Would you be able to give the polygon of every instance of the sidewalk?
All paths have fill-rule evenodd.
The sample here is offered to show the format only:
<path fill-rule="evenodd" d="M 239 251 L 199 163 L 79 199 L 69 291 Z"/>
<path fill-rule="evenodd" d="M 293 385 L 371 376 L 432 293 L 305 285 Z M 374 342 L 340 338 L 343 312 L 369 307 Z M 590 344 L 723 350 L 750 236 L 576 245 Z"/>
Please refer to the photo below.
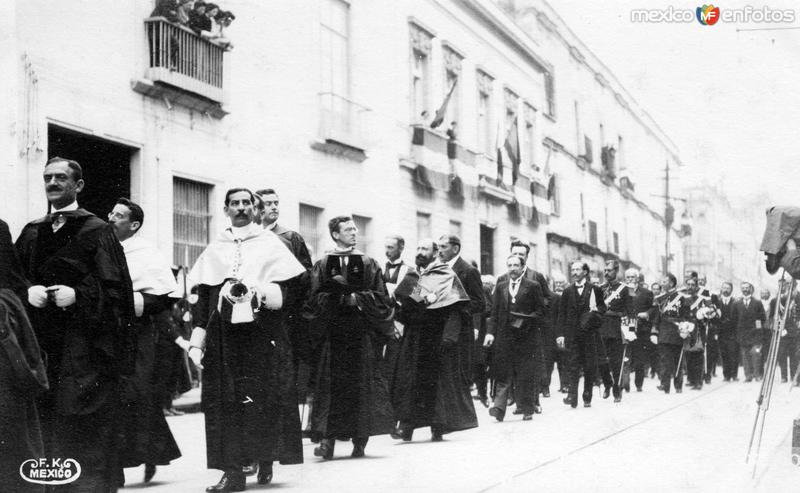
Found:
<path fill-rule="evenodd" d="M 173 401 L 173 408 L 174 408 L 185 413 L 195 413 L 200 412 L 201 394 L 201 388 L 196 386 Z"/>

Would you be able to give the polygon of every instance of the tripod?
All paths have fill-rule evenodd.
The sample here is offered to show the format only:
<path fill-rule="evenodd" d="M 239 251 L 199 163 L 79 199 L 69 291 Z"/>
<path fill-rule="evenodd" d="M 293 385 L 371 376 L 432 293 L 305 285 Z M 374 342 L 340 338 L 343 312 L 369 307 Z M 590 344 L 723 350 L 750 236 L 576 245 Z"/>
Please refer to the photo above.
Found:
<path fill-rule="evenodd" d="M 757 402 L 758 406 L 752 430 L 745 463 L 749 463 L 757 429 L 758 427 L 758 436 L 753 464 L 753 473 L 751 477 L 755 478 L 766 415 L 771 397 L 780 342 L 780 335 L 786 323 L 790 310 L 796 283 L 792 278 L 787 288 L 786 272 L 779 281 L 778 296 L 771 330 L 772 334 L 761 387 Z M 781 298 L 784 289 L 788 289 L 788 295 L 784 303 Z"/>

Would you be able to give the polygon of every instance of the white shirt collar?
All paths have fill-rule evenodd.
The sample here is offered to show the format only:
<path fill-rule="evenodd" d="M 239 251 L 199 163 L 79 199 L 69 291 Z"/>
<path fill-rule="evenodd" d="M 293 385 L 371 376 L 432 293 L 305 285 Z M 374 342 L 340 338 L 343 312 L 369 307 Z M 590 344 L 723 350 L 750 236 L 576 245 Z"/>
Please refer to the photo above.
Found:
<path fill-rule="evenodd" d="M 353 251 L 354 247 L 346 247 L 344 248 L 337 246 L 333 249 L 337 252 L 349 252 Z"/>
<path fill-rule="evenodd" d="M 240 227 L 236 227 L 232 225 L 227 228 L 231 233 L 234 238 L 240 239 L 246 237 L 251 231 L 255 227 L 259 226 L 252 222 L 247 225 Z"/>
<path fill-rule="evenodd" d="M 387 263 L 391 265 L 392 266 L 398 266 L 403 264 L 403 259 L 401 258 L 399 258 L 394 261 L 390 260 L 387 257 Z"/>
<path fill-rule="evenodd" d="M 460 257 L 460 253 L 447 262 L 446 262 L 452 269 L 454 265 L 457 262 Z"/>
<path fill-rule="evenodd" d="M 582 288 L 584 287 L 586 283 L 586 279 L 585 278 L 580 281 L 581 282 L 576 282 L 575 285 L 578 288 Z"/>
<path fill-rule="evenodd" d="M 74 211 L 78 209 L 79 207 L 77 201 L 73 201 L 72 203 L 60 209 L 55 209 L 51 212 L 54 213 L 59 213 L 63 212 Z"/>
<path fill-rule="evenodd" d="M 270 230 L 274 230 L 277 226 L 277 221 L 274 222 L 266 226 L 266 229 Z"/>

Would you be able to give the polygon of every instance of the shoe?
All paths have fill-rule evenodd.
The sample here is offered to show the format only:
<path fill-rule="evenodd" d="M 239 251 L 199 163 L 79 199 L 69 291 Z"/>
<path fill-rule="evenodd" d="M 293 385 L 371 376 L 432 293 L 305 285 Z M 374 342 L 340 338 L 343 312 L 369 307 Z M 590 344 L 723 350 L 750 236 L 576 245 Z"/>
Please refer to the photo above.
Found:
<path fill-rule="evenodd" d="M 609 397 L 611 393 L 611 388 L 609 387 L 605 387 L 602 397 L 605 399 L 609 398 Z"/>
<path fill-rule="evenodd" d="M 255 475 L 258 472 L 259 468 L 259 464 L 257 461 L 253 461 L 247 465 L 243 466 L 242 471 L 245 475 L 247 477 Z"/>
<path fill-rule="evenodd" d="M 568 389 L 569 388 L 561 386 L 559 390 L 560 393 L 568 393 Z"/>
<path fill-rule="evenodd" d="M 532 414 L 524 414 L 522 420 L 524 421 L 528 421 L 532 420 L 533 416 Z"/>
<path fill-rule="evenodd" d="M 710 384 L 711 382 L 711 377 L 710 375 L 706 375 L 704 379 L 704 381 L 706 384 Z"/>
<path fill-rule="evenodd" d="M 745 383 L 748 383 L 753 381 L 753 379 L 751 378 L 746 378 L 745 381 Z"/>
<path fill-rule="evenodd" d="M 489 397 L 483 397 L 481 400 L 482 405 L 486 408 L 489 408 L 490 406 L 490 400 L 487 398 Z"/>
<path fill-rule="evenodd" d="M 682 388 L 676 388 L 675 391 L 677 393 L 682 393 Z"/>
<path fill-rule="evenodd" d="M 586 408 L 590 408 L 591 406 L 591 402 L 587 401 L 586 400 L 583 404 L 583 407 Z"/>
<path fill-rule="evenodd" d="M 702 390 L 702 385 L 698 384 L 694 384 L 696 385 L 692 385 L 691 388 L 693 390 L 698 390 L 696 391 Z"/>
<path fill-rule="evenodd" d="M 563 403 L 572 407 L 572 408 L 576 408 L 577 406 L 577 397 L 573 398 L 569 396 L 568 396 L 563 399 Z"/>
<path fill-rule="evenodd" d="M 539 404 L 535 405 L 534 406 L 534 414 L 542 414 L 542 409 L 541 405 L 537 405 Z"/>
<path fill-rule="evenodd" d="M 443 435 L 441 430 L 437 427 L 432 427 L 431 430 L 431 441 L 434 442 L 442 442 L 443 440 Z"/>
<path fill-rule="evenodd" d="M 273 467 L 272 462 L 261 462 L 258 468 L 257 483 L 263 485 L 271 483 L 273 476 Z"/>
<path fill-rule="evenodd" d="M 504 419 L 504 414 L 506 414 L 499 409 L 500 408 L 494 407 L 490 407 L 489 412 L 490 416 L 494 417 L 498 422 L 502 422 Z"/>
<path fill-rule="evenodd" d="M 146 463 L 145 465 L 144 474 L 144 483 L 147 483 L 151 481 L 154 476 L 156 472 L 156 466 L 153 464 Z"/>
<path fill-rule="evenodd" d="M 397 426 L 393 432 L 389 435 L 394 439 L 400 440 L 408 442 L 412 440 L 413 433 L 414 429 L 408 426 L 404 428 Z"/>
<path fill-rule="evenodd" d="M 636 388 L 636 392 L 642 392 L 643 390 L 644 389 L 640 386 L 637 386 Z"/>
<path fill-rule="evenodd" d="M 631 386 L 627 385 L 623 387 L 624 391 L 629 393 L 630 391 L 630 387 Z"/>
<path fill-rule="evenodd" d="M 365 449 L 367 440 L 362 438 L 353 438 L 352 442 L 353 444 L 353 450 L 350 457 L 357 458 L 361 458 L 365 456 Z"/>
<path fill-rule="evenodd" d="M 237 472 L 225 472 L 219 482 L 215 485 L 207 487 L 205 491 L 208 493 L 236 492 L 245 490 L 245 476 L 242 472 L 237 471 Z"/>
<path fill-rule="evenodd" d="M 519 407 L 515 407 L 514 411 L 511 413 L 514 415 L 520 415 L 524 414 L 520 408 Z"/>
<path fill-rule="evenodd" d="M 546 389 L 542 391 L 542 395 L 544 398 L 548 398 L 550 397 L 550 393 L 549 389 Z"/>
<path fill-rule="evenodd" d="M 620 403 L 622 399 L 621 396 L 615 396 L 614 399 L 614 403 Z"/>
<path fill-rule="evenodd" d="M 331 460 L 333 456 L 335 443 L 334 439 L 321 439 L 319 446 L 315 447 L 313 452 L 315 456 L 322 458 L 324 460 Z"/>
<path fill-rule="evenodd" d="M 739 381 L 738 377 L 734 377 L 733 376 L 732 381 Z"/>

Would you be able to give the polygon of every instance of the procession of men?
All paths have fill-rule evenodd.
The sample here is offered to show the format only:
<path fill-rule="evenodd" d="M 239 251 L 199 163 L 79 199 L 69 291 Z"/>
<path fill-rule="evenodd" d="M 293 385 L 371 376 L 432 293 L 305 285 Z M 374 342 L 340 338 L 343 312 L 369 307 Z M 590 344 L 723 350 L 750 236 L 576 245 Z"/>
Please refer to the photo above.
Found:
<path fill-rule="evenodd" d="M 2 407 L 0 430 L 14 441 L 0 443 L 0 472 L 15 471 L 26 457 L 73 457 L 82 464 L 78 480 L 58 487 L 66 491 L 115 491 L 124 485 L 123 468 L 145 465 L 145 483 L 181 453 L 154 395 L 157 340 L 170 341 L 184 350 L 195 367 L 202 370 L 202 399 L 208 468 L 222 471 L 220 482 L 205 489 L 210 492 L 243 491 L 251 474 L 259 485 L 273 482 L 275 464 L 302 464 L 304 436 L 317 444 L 312 454 L 324 462 L 335 458 L 337 441 L 351 441 L 353 458 L 365 458 L 370 437 L 383 434 L 409 443 L 420 428 L 429 428 L 432 443 L 477 426 L 479 411 L 501 422 L 516 413 L 525 422 L 546 411 L 555 367 L 564 405 L 576 407 L 592 408 L 596 385 L 602 398 L 621 406 L 626 391 L 644 392 L 647 377 L 659 377 L 650 390 L 683 392 L 685 380 L 693 391 L 713 382 L 720 361 L 724 381 L 738 381 L 741 363 L 745 381 L 762 380 L 776 302 L 790 295 L 781 291 L 774 300 L 753 298 L 754 285 L 741 283 L 741 298 L 733 298 L 733 284 L 726 282 L 714 293 L 697 272 L 687 271 L 681 283 L 669 272 L 660 282 L 660 293 L 653 293 L 639 271 L 609 257 L 602 266 L 602 283 L 593 282 L 600 272 L 582 259 L 569 265 L 570 283 L 558 276 L 552 282 L 528 264 L 529 244 L 515 239 L 504 262 L 507 271 L 496 279 L 483 275 L 462 256 L 462 239 L 452 234 L 418 240 L 413 265 L 403 262 L 405 239 L 398 233 L 386 238 L 386 265 L 356 248 L 359 231 L 351 216 L 335 216 L 328 222 L 328 233 L 335 247 L 312 262 L 303 237 L 279 224 L 278 192 L 268 188 L 256 192 L 240 187 L 228 190 L 221 205 L 230 223 L 197 259 L 188 276 L 189 286 L 196 286 L 191 335 L 180 332 L 169 313 L 181 293 L 164 255 L 138 235 L 147 215 L 137 203 L 121 197 L 108 213 L 108 223 L 80 207 L 78 197 L 85 184 L 79 162 L 53 157 L 42 170 L 50 213 L 26 225 L 13 247 L 7 226 L 0 220 L 0 307 L 14 319 L 14 347 L 24 365 L 13 373 L 27 391 L 14 387 L 15 405 Z M 779 361 L 783 383 L 797 375 L 800 322 L 793 306 L 783 330 Z M 13 491 L 44 491 L 44 486 L 13 481 Z"/>

